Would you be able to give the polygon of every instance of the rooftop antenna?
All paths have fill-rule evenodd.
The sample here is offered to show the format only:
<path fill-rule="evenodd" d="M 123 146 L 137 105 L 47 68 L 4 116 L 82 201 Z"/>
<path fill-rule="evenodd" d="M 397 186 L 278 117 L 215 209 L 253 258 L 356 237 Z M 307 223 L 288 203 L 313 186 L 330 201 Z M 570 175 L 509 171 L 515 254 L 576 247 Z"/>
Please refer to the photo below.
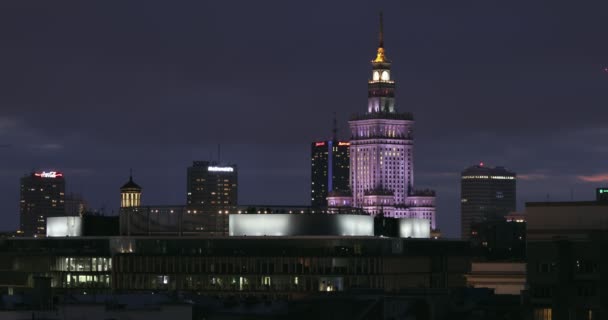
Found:
<path fill-rule="evenodd" d="M 221 151 L 220 144 L 218 144 L 217 147 L 217 157 L 218 165 L 221 161 Z"/>
<path fill-rule="evenodd" d="M 574 188 L 572 187 L 570 187 L 570 200 L 573 201 L 574 201 Z"/>
<path fill-rule="evenodd" d="M 334 110 L 333 117 L 333 126 L 332 131 L 333 137 L 333 141 L 337 141 L 337 134 L 338 130 L 337 123 L 337 118 L 336 113 Z"/>
<path fill-rule="evenodd" d="M 379 13 L 379 25 L 380 23 L 379 30 L 379 47 L 382 48 L 384 47 L 384 43 L 383 28 L 383 14 L 381 10 Z"/>

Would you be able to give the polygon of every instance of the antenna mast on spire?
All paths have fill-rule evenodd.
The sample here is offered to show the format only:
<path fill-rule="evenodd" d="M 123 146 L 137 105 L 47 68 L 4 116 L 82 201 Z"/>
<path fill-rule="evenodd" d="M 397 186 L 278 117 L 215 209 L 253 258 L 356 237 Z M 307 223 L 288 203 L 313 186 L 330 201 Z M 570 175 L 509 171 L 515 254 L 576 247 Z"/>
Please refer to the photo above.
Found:
<path fill-rule="evenodd" d="M 382 48 L 383 48 L 384 44 L 383 29 L 383 15 L 382 11 L 380 11 L 379 16 L 379 47 Z"/>
<path fill-rule="evenodd" d="M 221 146 L 219 143 L 217 146 L 217 158 L 218 164 L 221 163 Z"/>
<path fill-rule="evenodd" d="M 379 27 L 378 42 L 379 40 L 377 51 L 377 55 L 375 59 L 371 62 L 379 63 L 382 63 L 389 62 L 387 58 L 385 57 L 384 48 L 384 43 L 383 22 L 383 15 L 382 10 L 379 14 Z"/>

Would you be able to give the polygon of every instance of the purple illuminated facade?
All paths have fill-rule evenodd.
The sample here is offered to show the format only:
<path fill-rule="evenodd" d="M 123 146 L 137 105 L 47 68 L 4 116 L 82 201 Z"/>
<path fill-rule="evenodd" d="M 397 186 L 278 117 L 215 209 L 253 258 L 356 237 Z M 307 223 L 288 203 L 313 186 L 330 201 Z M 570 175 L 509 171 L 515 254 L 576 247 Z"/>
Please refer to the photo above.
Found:
<path fill-rule="evenodd" d="M 411 113 L 400 113 L 396 111 L 395 98 L 395 83 L 391 76 L 391 62 L 385 57 L 383 38 L 382 21 L 381 17 L 379 44 L 376 57 L 372 62 L 372 76 L 368 83 L 368 106 L 367 113 L 353 117 L 349 123 L 351 131 L 350 152 L 350 178 L 353 206 L 359 208 L 372 215 L 382 214 L 391 217 L 423 218 L 430 220 L 432 229 L 436 229 L 435 212 L 435 194 L 433 190 L 417 191 L 414 188 L 413 159 L 413 117 Z M 329 196 L 328 201 L 329 207 L 338 207 L 349 202 Z"/>

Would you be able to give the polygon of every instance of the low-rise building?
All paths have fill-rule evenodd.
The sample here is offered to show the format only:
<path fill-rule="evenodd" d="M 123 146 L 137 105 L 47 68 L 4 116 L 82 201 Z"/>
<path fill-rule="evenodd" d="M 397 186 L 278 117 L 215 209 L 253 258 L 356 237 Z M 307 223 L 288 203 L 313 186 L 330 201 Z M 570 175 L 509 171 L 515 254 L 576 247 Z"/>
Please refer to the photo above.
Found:
<path fill-rule="evenodd" d="M 521 291 L 525 289 L 526 279 L 526 266 L 525 262 L 473 262 L 471 265 L 471 272 L 466 275 L 468 286 L 476 288 L 488 288 L 493 289 L 495 294 L 520 295 Z"/>
<path fill-rule="evenodd" d="M 470 260 L 466 242 L 451 240 L 412 239 L 370 237 L 319 236 L 313 237 L 247 237 L 94 237 L 72 238 L 13 238 L 0 240 L 0 289 L 16 292 L 31 287 L 35 276 L 42 275 L 50 277 L 52 286 L 56 291 L 79 290 L 90 292 L 125 291 L 179 291 L 215 294 L 233 294 L 237 293 L 279 295 L 371 289 L 383 292 L 397 292 L 409 288 L 449 288 L 465 286 L 465 274 L 469 272 Z"/>

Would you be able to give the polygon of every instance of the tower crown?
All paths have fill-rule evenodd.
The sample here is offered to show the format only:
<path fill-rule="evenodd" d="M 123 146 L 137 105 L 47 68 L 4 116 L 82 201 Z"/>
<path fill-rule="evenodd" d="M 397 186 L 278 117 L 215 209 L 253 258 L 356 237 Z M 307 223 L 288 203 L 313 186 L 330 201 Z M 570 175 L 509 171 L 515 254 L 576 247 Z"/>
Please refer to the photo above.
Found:
<path fill-rule="evenodd" d="M 384 114 L 389 113 L 395 113 L 395 109 L 394 92 L 395 84 L 391 77 L 391 61 L 386 57 L 384 47 L 383 17 L 382 12 L 380 12 L 379 19 L 379 30 L 377 54 L 375 59 L 371 61 L 372 65 L 372 75 L 368 82 L 368 113 L 380 113 Z"/>
<path fill-rule="evenodd" d="M 121 195 L 121 208 L 130 207 L 137 207 L 141 206 L 141 198 L 142 188 L 137 184 L 133 181 L 132 174 L 130 174 L 129 181 L 123 185 L 120 189 Z"/>
<path fill-rule="evenodd" d="M 139 190 L 141 193 L 142 188 L 137 184 L 134 182 L 132 176 L 130 176 L 129 179 L 129 181 L 123 185 L 120 189 L 123 191 L 130 190 L 128 191 Z"/>

